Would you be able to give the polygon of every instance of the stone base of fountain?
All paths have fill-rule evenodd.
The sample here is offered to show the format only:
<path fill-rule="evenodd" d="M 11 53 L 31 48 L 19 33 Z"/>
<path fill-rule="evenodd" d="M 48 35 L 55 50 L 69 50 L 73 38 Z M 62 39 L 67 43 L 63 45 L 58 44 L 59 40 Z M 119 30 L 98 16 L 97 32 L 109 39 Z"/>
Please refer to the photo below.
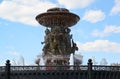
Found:
<path fill-rule="evenodd" d="M 47 57 L 47 55 L 43 57 L 46 63 L 45 63 L 47 67 L 47 65 L 50 66 L 48 65 L 53 66 L 57 66 L 55 65 L 60 66 L 64 66 L 69 65 L 69 59 L 70 55 L 53 55 L 49 56 L 49 54 Z"/>
<path fill-rule="evenodd" d="M 83 55 L 82 57 L 82 55 L 74 54 L 76 55 L 71 54 L 73 55 L 49 55 L 41 56 L 43 55 L 38 55 L 38 59 L 40 59 L 40 66 L 43 66 L 43 61 L 44 63 L 44 69 L 42 68 L 41 70 L 73 70 L 75 66 L 76 67 L 79 66 L 82 62 Z"/>

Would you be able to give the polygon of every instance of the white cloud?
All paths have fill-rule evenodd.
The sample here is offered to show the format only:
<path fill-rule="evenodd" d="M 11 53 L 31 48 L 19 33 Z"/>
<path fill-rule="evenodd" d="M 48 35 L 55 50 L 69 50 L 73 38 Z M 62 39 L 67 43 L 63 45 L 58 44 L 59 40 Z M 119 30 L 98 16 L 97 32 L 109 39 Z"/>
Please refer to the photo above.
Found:
<path fill-rule="evenodd" d="M 37 26 L 38 24 L 36 20 L 35 19 L 36 15 L 38 15 L 40 13 L 44 12 L 49 8 L 54 7 L 57 5 L 50 2 L 37 0 L 3 0 L 1 4 L 0 2 L 0 12 L 1 10 L 0 14 L 0 18 L 6 19 L 11 21 L 18 22 L 34 26 Z"/>
<path fill-rule="evenodd" d="M 120 0 L 113 0 L 115 1 L 115 5 L 112 7 L 111 11 L 110 15 L 111 13 L 111 15 L 120 13 Z"/>
<path fill-rule="evenodd" d="M 10 55 L 18 56 L 21 55 L 17 52 L 15 51 L 11 51 L 7 53 L 11 54 Z"/>
<path fill-rule="evenodd" d="M 66 0 L 58 0 L 58 3 L 65 6 L 65 7 L 69 9 L 74 8 L 84 8 L 88 6 L 96 0 L 68 0 L 70 1 Z"/>
<path fill-rule="evenodd" d="M 112 42 L 108 40 L 96 40 L 92 42 L 81 43 L 79 42 L 77 43 L 80 53 L 81 51 L 90 52 L 107 52 L 112 53 L 112 52 L 116 53 L 120 53 L 120 43 Z"/>
<path fill-rule="evenodd" d="M 110 25 L 108 26 L 106 26 L 103 31 L 94 30 L 92 34 L 94 36 L 99 37 L 103 37 L 111 34 L 115 34 L 120 33 L 120 26 Z"/>
<path fill-rule="evenodd" d="M 104 20 L 105 16 L 104 12 L 103 12 L 100 10 L 88 10 L 90 11 L 86 11 L 82 19 L 83 20 L 93 23 L 97 23 L 96 22 Z"/>

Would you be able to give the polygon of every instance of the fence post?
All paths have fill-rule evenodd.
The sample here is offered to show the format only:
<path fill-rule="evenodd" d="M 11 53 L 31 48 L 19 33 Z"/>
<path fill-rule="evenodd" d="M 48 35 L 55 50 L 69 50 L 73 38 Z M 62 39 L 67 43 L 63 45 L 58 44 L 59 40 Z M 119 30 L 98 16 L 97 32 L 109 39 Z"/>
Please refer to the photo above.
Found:
<path fill-rule="evenodd" d="M 92 59 L 89 59 L 88 62 L 88 79 L 92 79 Z"/>
<path fill-rule="evenodd" d="M 6 61 L 5 74 L 5 79 L 10 79 L 10 60 L 8 60 Z"/>

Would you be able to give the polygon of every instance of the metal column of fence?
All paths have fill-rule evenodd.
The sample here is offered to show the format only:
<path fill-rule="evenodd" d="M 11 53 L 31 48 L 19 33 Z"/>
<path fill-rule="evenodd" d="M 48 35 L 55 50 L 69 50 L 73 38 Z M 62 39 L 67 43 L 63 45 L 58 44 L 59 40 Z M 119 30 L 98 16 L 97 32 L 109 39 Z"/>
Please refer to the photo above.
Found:
<path fill-rule="evenodd" d="M 89 59 L 88 62 L 88 79 L 92 79 L 92 59 Z"/>
<path fill-rule="evenodd" d="M 5 74 L 5 79 L 10 79 L 10 60 L 8 60 L 6 61 Z"/>

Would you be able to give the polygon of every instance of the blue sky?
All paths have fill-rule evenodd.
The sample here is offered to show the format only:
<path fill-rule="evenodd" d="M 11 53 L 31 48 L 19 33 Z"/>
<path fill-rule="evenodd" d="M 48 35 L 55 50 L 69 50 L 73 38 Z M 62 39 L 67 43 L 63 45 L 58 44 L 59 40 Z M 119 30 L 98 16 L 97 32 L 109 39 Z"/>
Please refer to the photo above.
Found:
<path fill-rule="evenodd" d="M 42 49 L 43 45 L 41 45 L 41 42 L 44 41 L 44 33 L 45 27 L 39 25 L 35 19 L 35 16 L 41 13 L 46 11 L 48 9 L 54 7 L 61 7 L 66 8 L 70 10 L 70 12 L 74 13 L 80 16 L 80 20 L 77 24 L 70 28 L 72 29 L 71 34 L 73 34 L 73 38 L 74 40 L 77 44 L 80 50 L 75 53 L 77 53 L 83 55 L 83 64 L 87 64 L 87 60 L 90 58 L 95 58 L 96 62 L 100 63 L 103 58 L 107 59 L 108 64 L 113 63 L 120 63 L 120 21 L 119 23 L 120 17 L 120 0 L 0 0 L 0 65 L 5 65 L 5 62 L 7 59 L 12 60 L 16 60 L 16 62 L 19 60 L 20 56 L 23 56 L 25 60 L 25 64 L 27 65 L 34 64 L 35 59 L 38 54 L 42 53 Z"/>

